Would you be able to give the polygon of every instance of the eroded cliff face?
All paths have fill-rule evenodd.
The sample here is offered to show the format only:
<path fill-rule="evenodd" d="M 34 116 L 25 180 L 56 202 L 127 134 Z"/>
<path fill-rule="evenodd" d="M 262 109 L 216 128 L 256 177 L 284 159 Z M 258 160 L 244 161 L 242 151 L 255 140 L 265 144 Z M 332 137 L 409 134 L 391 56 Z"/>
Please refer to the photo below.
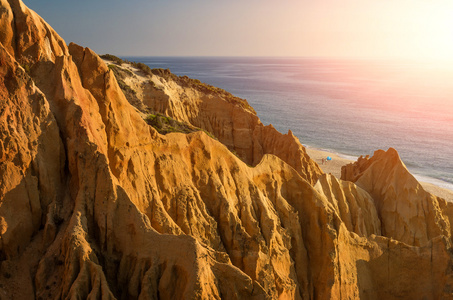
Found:
<path fill-rule="evenodd" d="M 117 70 L 116 73 L 133 92 L 128 94 L 128 101 L 139 109 L 147 109 L 154 112 L 158 112 L 178 120 L 203 129 L 211 133 L 222 143 L 237 154 L 243 161 L 250 165 L 256 166 L 265 154 L 273 154 L 280 158 L 298 171 L 301 176 L 312 184 L 315 184 L 319 176 L 323 173 L 317 164 L 309 158 L 305 149 L 291 131 L 286 134 L 281 134 L 272 125 L 264 126 L 254 111 L 245 100 L 236 97 L 224 91 L 201 83 L 185 77 L 179 77 L 166 70 L 156 70 L 151 74 L 146 74 L 127 64 L 107 62 Z"/>
<path fill-rule="evenodd" d="M 451 227 L 449 215 L 451 204 L 440 198 L 426 192 L 406 168 L 395 149 L 390 148 L 387 152 L 380 150 L 375 152 L 372 158 L 361 158 L 355 163 L 342 167 L 342 179 L 352 181 L 358 186 L 368 191 L 376 203 L 377 211 L 382 222 L 383 235 L 391 237 L 410 245 L 419 246 L 427 245 L 434 237 L 444 236 L 451 240 Z"/>
<path fill-rule="evenodd" d="M 346 181 L 317 173 L 306 176 L 276 155 L 264 154 L 255 167 L 250 167 L 236 156 L 223 144 L 202 132 L 188 134 L 174 133 L 163 136 L 145 123 L 136 109 L 129 104 L 112 72 L 92 50 L 72 44 L 68 47 L 48 25 L 18 1 L 2 1 L 1 23 L 4 34 L 0 36 L 0 246 L 0 296 L 9 299 L 95 299 L 342 299 L 451 298 L 453 293 L 450 219 L 453 215 L 452 206 L 441 199 L 422 192 L 405 171 L 399 158 L 391 151 L 347 167 L 352 180 Z M 262 128 L 262 144 L 267 138 L 276 140 Z M 320 178 L 314 186 L 308 178 Z M 16 26 L 15 17 L 22 21 Z"/>

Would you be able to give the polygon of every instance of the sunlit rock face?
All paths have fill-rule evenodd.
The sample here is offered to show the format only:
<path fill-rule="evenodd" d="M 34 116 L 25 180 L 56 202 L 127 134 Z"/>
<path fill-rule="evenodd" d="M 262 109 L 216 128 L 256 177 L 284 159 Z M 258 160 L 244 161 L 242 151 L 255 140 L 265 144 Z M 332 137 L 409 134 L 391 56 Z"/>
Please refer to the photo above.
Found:
<path fill-rule="evenodd" d="M 452 297 L 451 217 L 452 205 L 423 191 L 407 171 L 394 150 L 376 153 L 373 158 L 360 160 L 354 165 L 346 166 L 342 180 L 321 173 L 292 134 L 282 135 L 272 128 L 263 126 L 250 110 L 248 116 L 233 122 L 232 131 L 255 126 L 250 135 L 263 149 L 260 156 L 234 155 L 228 148 L 244 149 L 244 153 L 256 153 L 239 142 L 231 144 L 213 139 L 203 132 L 160 134 L 145 122 L 138 111 L 127 101 L 113 73 L 93 51 L 73 44 L 69 46 L 38 16 L 17 0 L 1 0 L 0 75 L 0 296 L 6 299 L 278 299 L 378 299 L 415 298 L 438 299 Z M 199 119 L 222 118 L 212 102 L 212 109 L 204 109 Z M 248 110 L 244 109 L 237 116 L 245 116 Z"/>
<path fill-rule="evenodd" d="M 122 81 L 127 86 L 124 90 L 130 103 L 140 110 L 162 113 L 175 119 L 205 130 L 213 135 L 246 163 L 253 166 L 257 165 L 265 154 L 272 154 L 277 156 L 297 170 L 300 175 L 314 185 L 322 172 L 318 165 L 308 157 L 305 149 L 291 131 L 286 134 L 281 134 L 272 125 L 264 126 L 253 109 L 246 100 L 238 98 L 223 90 L 199 82 L 186 77 L 179 77 L 166 70 L 159 69 L 149 70 L 148 74 L 126 63 L 123 64 L 107 61 L 114 70 L 117 79 Z"/>
<path fill-rule="evenodd" d="M 375 202 L 378 213 L 382 223 L 382 234 L 413 246 L 426 246 L 434 237 L 445 236 L 450 240 L 451 236 L 450 215 L 449 211 L 450 207 L 444 200 L 426 192 L 413 176 L 409 172 L 400 158 L 396 150 L 390 148 L 387 152 L 380 150 L 375 152 L 372 158 L 361 158 L 355 163 L 342 167 L 342 178 L 354 182 L 358 186 L 369 192 Z"/>

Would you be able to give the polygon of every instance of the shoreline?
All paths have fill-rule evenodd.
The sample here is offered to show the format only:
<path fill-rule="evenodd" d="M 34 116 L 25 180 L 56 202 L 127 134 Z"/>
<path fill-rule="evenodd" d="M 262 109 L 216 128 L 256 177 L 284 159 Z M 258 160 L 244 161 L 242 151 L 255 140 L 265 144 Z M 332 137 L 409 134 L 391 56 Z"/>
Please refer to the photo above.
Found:
<path fill-rule="evenodd" d="M 355 162 L 356 160 L 351 159 L 343 157 L 339 154 L 325 150 L 313 147 L 306 145 L 303 146 L 306 148 L 307 153 L 319 166 L 325 173 L 329 173 L 340 179 L 341 175 L 341 167 L 347 164 Z M 453 202 L 453 191 L 439 186 L 435 184 L 421 181 L 416 177 L 418 176 L 413 175 L 419 182 L 426 191 L 434 195 L 442 198 L 449 202 Z M 332 160 L 322 164 L 322 159 L 328 156 L 332 157 Z"/>

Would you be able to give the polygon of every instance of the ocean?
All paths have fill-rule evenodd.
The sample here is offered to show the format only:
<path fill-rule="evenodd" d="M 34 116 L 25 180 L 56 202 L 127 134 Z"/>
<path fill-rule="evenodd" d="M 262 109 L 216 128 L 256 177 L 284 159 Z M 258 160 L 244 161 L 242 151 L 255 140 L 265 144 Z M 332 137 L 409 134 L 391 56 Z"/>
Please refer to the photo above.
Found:
<path fill-rule="evenodd" d="M 410 61 L 349 59 L 218 57 L 122 57 L 129 60 L 145 63 L 152 68 L 167 68 L 179 76 L 185 75 L 224 89 L 237 96 L 246 99 L 255 109 L 264 125 L 271 124 L 283 134 L 291 129 L 304 145 L 331 151 L 345 157 L 355 159 L 361 155 L 372 155 L 375 150 L 395 148 L 410 171 L 420 180 L 453 190 L 453 64 Z"/>

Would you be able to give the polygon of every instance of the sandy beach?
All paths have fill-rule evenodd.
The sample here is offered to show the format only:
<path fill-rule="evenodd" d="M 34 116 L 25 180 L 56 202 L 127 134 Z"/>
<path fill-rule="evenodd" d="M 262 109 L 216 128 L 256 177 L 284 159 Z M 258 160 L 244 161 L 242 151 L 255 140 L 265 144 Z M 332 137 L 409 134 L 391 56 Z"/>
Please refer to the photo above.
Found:
<path fill-rule="evenodd" d="M 316 161 L 321 168 L 325 173 L 329 173 L 339 178 L 341 177 L 341 167 L 347 164 L 355 161 L 340 156 L 334 153 L 314 148 L 306 147 L 307 152 L 310 157 L 315 161 Z M 453 202 L 453 191 L 439 187 L 433 184 L 424 182 L 420 182 L 424 189 L 430 193 L 443 198 L 448 201 Z M 332 160 L 322 164 L 322 159 L 328 156 L 332 157 Z"/>

